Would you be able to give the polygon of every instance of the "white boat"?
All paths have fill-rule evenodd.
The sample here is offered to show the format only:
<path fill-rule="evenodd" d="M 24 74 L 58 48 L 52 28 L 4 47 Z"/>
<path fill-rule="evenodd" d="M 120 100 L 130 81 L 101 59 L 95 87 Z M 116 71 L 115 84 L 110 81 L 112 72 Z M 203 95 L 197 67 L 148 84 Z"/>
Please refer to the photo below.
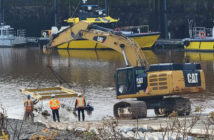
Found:
<path fill-rule="evenodd" d="M 14 28 L 13 28 L 9 25 L 0 25 L 0 47 L 14 47 L 14 46 L 23 44 L 27 43 L 27 41 L 25 37 L 25 34 L 24 30 L 17 30 L 17 32 L 15 36 Z"/>

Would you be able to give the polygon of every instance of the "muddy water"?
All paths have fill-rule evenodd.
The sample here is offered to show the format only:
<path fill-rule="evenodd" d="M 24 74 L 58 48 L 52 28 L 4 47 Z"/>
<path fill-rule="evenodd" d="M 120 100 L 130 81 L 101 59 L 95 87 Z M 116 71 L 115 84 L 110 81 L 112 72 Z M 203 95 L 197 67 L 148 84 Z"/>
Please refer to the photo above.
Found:
<path fill-rule="evenodd" d="M 6 109 L 8 117 L 22 119 L 24 111 L 23 106 L 23 102 L 25 98 L 19 91 L 19 89 L 30 88 L 38 88 L 55 86 L 60 85 L 60 83 L 49 70 L 47 66 L 50 65 L 56 73 L 57 72 L 66 81 L 70 84 L 75 91 L 82 92 L 86 98 L 86 101 L 91 103 L 95 109 L 91 115 L 86 115 L 86 120 L 92 120 L 101 119 L 107 115 L 112 116 L 113 114 L 112 110 L 113 104 L 117 102 L 114 87 L 114 78 L 113 76 L 116 69 L 124 66 L 123 57 L 115 51 L 106 51 L 66 50 L 62 50 L 54 51 L 51 56 L 44 55 L 39 48 L 0 48 L 0 104 Z M 187 95 L 193 103 L 193 108 L 196 106 L 201 105 L 205 108 L 204 112 L 208 112 L 214 109 L 214 53 L 207 53 L 187 52 L 176 50 L 159 50 L 157 51 L 145 51 L 145 55 L 150 63 L 162 63 L 175 62 L 179 63 L 187 61 L 200 63 L 205 72 L 207 87 L 207 91 L 203 94 Z M 61 108 L 60 111 L 62 121 L 66 121 L 77 120 L 73 114 Z M 74 98 L 72 99 L 59 99 L 61 103 L 65 104 L 70 107 L 74 107 Z M 50 111 L 48 107 L 48 100 L 40 101 L 38 105 L 41 109 Z M 50 117 L 46 118 L 40 116 L 39 114 L 35 113 L 36 119 L 39 120 L 47 121 L 51 119 Z M 66 83 L 62 83 L 63 86 L 67 86 Z M 152 116 L 152 112 L 151 109 L 149 115 Z"/>

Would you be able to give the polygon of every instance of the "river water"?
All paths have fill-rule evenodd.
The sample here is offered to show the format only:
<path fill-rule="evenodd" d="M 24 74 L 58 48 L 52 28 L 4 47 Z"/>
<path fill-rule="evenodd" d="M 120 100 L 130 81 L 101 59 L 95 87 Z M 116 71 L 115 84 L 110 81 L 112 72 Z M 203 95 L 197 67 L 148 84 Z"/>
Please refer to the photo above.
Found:
<path fill-rule="evenodd" d="M 48 65 L 72 86 L 73 90 L 83 93 L 86 99 L 86 102 L 90 102 L 94 107 L 94 112 L 90 115 L 86 115 L 86 120 L 100 120 L 106 116 L 113 116 L 113 104 L 118 102 L 115 95 L 114 73 L 117 68 L 124 67 L 123 57 L 117 52 L 109 50 L 102 51 L 86 50 L 56 50 L 50 55 L 46 55 L 38 48 L 30 47 L 32 48 L 0 48 L 0 103 L 5 110 L 6 108 L 7 115 L 12 118 L 22 119 L 24 111 L 23 104 L 25 96 L 20 93 L 19 89 L 32 88 L 36 88 L 53 87 L 61 84 L 54 76 L 52 72 L 48 69 Z M 182 50 L 155 50 L 157 51 L 146 50 L 144 52 L 146 57 L 150 64 L 157 63 L 167 63 L 171 62 L 180 63 L 187 61 L 200 63 L 205 72 L 206 84 L 207 89 L 205 93 L 196 94 L 185 96 L 190 98 L 193 104 L 193 108 L 200 105 L 204 107 L 204 114 L 214 110 L 214 53 L 185 52 Z M 73 114 L 63 109 L 60 109 L 61 121 L 68 121 L 77 120 Z M 61 103 L 65 104 L 70 107 L 74 107 L 74 98 L 59 99 Z M 41 109 L 51 111 L 48 107 L 48 100 L 44 100 L 37 104 Z M 36 113 L 35 112 L 36 120 L 49 121 L 52 117 L 45 118 Z M 154 115 L 153 110 L 149 110 L 147 115 L 152 116 Z M 67 87 L 66 83 L 62 83 L 61 85 Z"/>

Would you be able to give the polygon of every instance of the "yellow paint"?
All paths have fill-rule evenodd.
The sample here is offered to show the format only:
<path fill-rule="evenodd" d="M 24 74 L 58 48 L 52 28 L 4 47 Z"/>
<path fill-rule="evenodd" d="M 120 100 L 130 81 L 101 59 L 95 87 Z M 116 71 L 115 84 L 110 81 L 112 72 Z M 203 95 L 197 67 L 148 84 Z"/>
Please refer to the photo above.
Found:
<path fill-rule="evenodd" d="M 150 72 L 146 73 L 148 74 L 148 93 L 143 92 L 145 91 L 140 91 L 140 92 L 136 94 L 122 95 L 117 97 L 118 99 L 127 98 L 135 98 L 153 96 L 162 96 L 173 95 L 184 94 L 189 93 L 187 94 L 197 93 L 205 91 L 206 88 L 205 83 L 205 78 L 203 70 L 200 70 L 201 82 L 201 86 L 195 87 L 185 87 L 185 82 L 183 74 L 183 71 L 179 70 L 177 71 L 158 71 Z"/>
<path fill-rule="evenodd" d="M 137 37 L 133 37 L 134 41 L 135 41 L 143 48 L 148 48 L 152 47 L 159 37 L 159 35 L 147 35 L 149 36 Z"/>
<path fill-rule="evenodd" d="M 198 41 L 191 41 L 190 39 L 190 43 L 189 46 L 185 46 L 183 47 L 187 50 L 205 50 L 209 51 L 210 50 L 214 51 L 214 41 L 212 42 L 206 42 L 200 41 L 202 42 Z"/>
<path fill-rule="evenodd" d="M 96 44 L 96 42 L 87 40 L 74 40 L 76 41 L 71 41 L 69 42 L 58 46 L 58 49 L 95 49 L 96 47 L 97 42 Z"/>
<path fill-rule="evenodd" d="M 64 44 L 58 46 L 58 49 L 110 49 L 106 47 L 105 46 L 101 45 L 98 44 L 93 41 L 85 40 L 76 40 L 74 41 L 70 41 L 68 46 L 68 43 L 64 43 Z M 158 39 L 159 35 L 149 35 L 147 36 L 133 37 L 134 41 L 135 41 L 143 48 L 149 48 L 153 46 L 157 39 Z"/>
<path fill-rule="evenodd" d="M 107 23 L 118 22 L 118 19 L 115 19 L 109 16 L 105 17 L 101 17 L 93 18 L 86 18 L 85 22 L 86 21 L 89 23 Z M 81 21 L 79 18 L 80 17 L 75 17 L 77 18 L 69 18 L 66 20 L 64 20 L 65 22 L 70 23 L 74 23 L 75 24 Z"/>

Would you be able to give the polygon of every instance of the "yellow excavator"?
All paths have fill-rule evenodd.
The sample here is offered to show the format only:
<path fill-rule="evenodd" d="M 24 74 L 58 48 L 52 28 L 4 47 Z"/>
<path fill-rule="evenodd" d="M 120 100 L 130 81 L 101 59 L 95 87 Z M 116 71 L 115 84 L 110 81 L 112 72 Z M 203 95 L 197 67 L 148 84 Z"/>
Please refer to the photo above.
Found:
<path fill-rule="evenodd" d="M 90 40 L 119 52 L 123 55 L 125 61 L 126 67 L 117 69 L 117 70 L 114 76 L 116 83 L 116 93 L 118 99 L 135 98 L 138 100 L 129 100 L 121 101 L 115 104 L 113 108 L 114 116 L 118 118 L 128 118 L 126 119 L 142 118 L 147 116 L 147 109 L 154 109 L 156 115 L 166 116 L 176 111 L 178 115 L 189 115 L 191 110 L 191 103 L 189 99 L 181 97 L 175 96 L 176 95 L 198 93 L 205 91 L 205 78 L 203 70 L 201 68 L 200 64 L 190 63 L 179 64 L 171 63 L 165 63 L 155 64 L 149 65 L 139 45 L 131 39 L 124 36 L 115 32 L 84 21 L 81 21 L 76 24 L 51 37 L 50 42 L 44 47 L 44 51 L 48 52 L 47 51 L 61 44 L 81 38 Z"/>

